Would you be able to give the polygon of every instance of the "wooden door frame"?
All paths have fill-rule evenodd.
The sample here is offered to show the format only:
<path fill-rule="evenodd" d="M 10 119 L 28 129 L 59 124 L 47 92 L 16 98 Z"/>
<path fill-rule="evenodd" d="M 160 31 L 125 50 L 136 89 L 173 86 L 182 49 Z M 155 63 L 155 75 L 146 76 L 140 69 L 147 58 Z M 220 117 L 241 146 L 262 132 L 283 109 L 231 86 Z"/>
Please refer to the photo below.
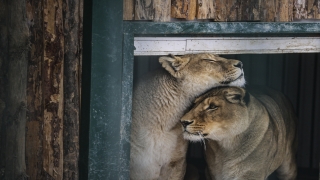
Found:
<path fill-rule="evenodd" d="M 80 130 L 80 160 L 79 164 L 80 174 L 80 179 L 129 179 L 130 131 L 133 71 L 134 49 L 134 37 L 141 36 L 195 36 L 206 36 L 210 35 L 229 36 L 292 36 L 298 37 L 303 36 L 320 36 L 320 23 L 270 23 L 248 22 L 233 22 L 229 23 L 221 22 L 170 22 L 166 23 L 148 22 L 123 21 L 123 2 L 111 0 L 93 0 L 91 1 L 84 1 L 84 18 L 82 88 L 82 92 Z"/>

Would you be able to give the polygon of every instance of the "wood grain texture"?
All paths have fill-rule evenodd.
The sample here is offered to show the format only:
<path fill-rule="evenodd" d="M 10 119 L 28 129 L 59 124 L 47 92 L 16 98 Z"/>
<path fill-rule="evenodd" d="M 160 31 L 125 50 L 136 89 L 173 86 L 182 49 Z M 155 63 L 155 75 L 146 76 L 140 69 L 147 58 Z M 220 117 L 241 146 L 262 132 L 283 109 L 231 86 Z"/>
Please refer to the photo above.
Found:
<path fill-rule="evenodd" d="M 196 14 L 197 8 L 196 10 L 197 5 L 196 0 L 172 0 L 171 9 L 171 17 L 174 18 L 181 18 L 189 20 L 194 20 L 196 16 Z"/>
<path fill-rule="evenodd" d="M 44 43 L 43 36 L 43 5 L 42 0 L 27 0 L 27 13 L 28 21 L 34 23 L 30 28 L 30 40 L 31 46 L 30 57 L 28 63 L 28 72 L 27 76 L 28 80 L 27 89 L 27 109 L 28 107 L 27 118 L 28 120 L 26 126 L 28 130 L 26 133 L 26 153 L 27 173 L 30 179 L 43 179 L 44 177 L 42 172 L 43 170 L 42 149 L 43 133 L 42 129 L 43 125 L 43 116 L 42 81 L 42 70 L 43 52 L 44 48 L 43 43 Z"/>
<path fill-rule="evenodd" d="M 309 19 L 320 19 L 320 0 L 307 0 L 307 8 L 308 6 L 307 17 Z"/>
<path fill-rule="evenodd" d="M 240 1 L 234 0 L 216 0 L 216 8 L 215 13 L 216 11 L 215 21 L 226 21 L 224 22 L 231 21 L 237 21 L 241 18 L 239 17 L 240 5 Z"/>
<path fill-rule="evenodd" d="M 135 20 L 153 20 L 154 18 L 155 11 L 154 6 L 154 1 L 152 0 L 135 0 L 135 14 L 134 16 Z"/>
<path fill-rule="evenodd" d="M 151 20 L 161 22 L 166 22 L 170 21 L 171 3 L 171 1 L 169 0 L 136 0 L 135 3 L 135 12 L 134 19 L 137 20 Z"/>
<path fill-rule="evenodd" d="M 123 0 L 123 20 L 134 20 L 134 13 L 135 5 L 134 7 L 135 3 L 135 0 Z"/>
<path fill-rule="evenodd" d="M 64 74 L 63 79 L 64 87 L 64 105 L 63 128 L 63 179 L 74 180 L 79 179 L 78 165 L 79 153 L 79 136 L 80 106 L 80 84 L 79 79 L 80 59 L 81 55 L 80 26 L 80 20 L 82 16 L 80 11 L 80 0 L 64 0 L 65 7 L 63 10 L 64 37 Z"/>
<path fill-rule="evenodd" d="M 244 21 L 256 21 L 260 20 L 260 15 L 259 17 L 260 10 L 260 6 L 261 6 L 260 2 L 262 1 L 250 0 L 242 0 L 240 4 L 240 10 L 238 11 L 239 15 L 239 20 Z"/>
<path fill-rule="evenodd" d="M 43 144 L 43 168 L 50 177 L 58 180 L 63 178 L 63 139 L 62 135 L 63 129 L 63 101 L 64 103 L 63 88 L 64 42 L 62 11 L 62 0 L 53 0 L 55 1 L 44 0 L 44 47 L 43 78 L 43 96 L 44 110 L 43 114 L 44 118 L 43 133 L 44 133 Z"/>
<path fill-rule="evenodd" d="M 276 0 L 275 3 L 276 10 L 275 11 L 276 13 L 275 18 L 275 22 L 288 22 L 289 20 L 289 0 Z"/>
<path fill-rule="evenodd" d="M 215 19 L 215 13 L 216 9 L 215 0 L 198 0 L 197 5 L 197 19 Z"/>
<path fill-rule="evenodd" d="M 296 0 L 288 0 L 288 20 L 289 22 L 293 21 L 294 13 L 293 14 L 294 5 L 294 1 Z"/>
<path fill-rule="evenodd" d="M 188 5 L 187 3 L 185 4 L 186 1 L 184 0 L 172 0 L 171 9 L 171 17 L 174 18 L 184 18 L 184 20 L 187 16 Z"/>
<path fill-rule="evenodd" d="M 298 20 L 303 19 L 307 19 L 307 0 L 294 0 L 293 13 L 293 19 Z"/>
<path fill-rule="evenodd" d="M 276 6 L 275 1 L 263 0 L 261 1 L 260 16 L 260 20 L 263 22 L 274 22 L 275 20 L 276 12 L 276 8 L 275 8 Z"/>
<path fill-rule="evenodd" d="M 171 12 L 171 0 L 153 0 L 154 2 L 154 8 L 155 12 L 153 21 L 160 22 L 169 22 L 171 18 L 170 14 Z M 195 0 L 191 0 L 193 1 Z"/>

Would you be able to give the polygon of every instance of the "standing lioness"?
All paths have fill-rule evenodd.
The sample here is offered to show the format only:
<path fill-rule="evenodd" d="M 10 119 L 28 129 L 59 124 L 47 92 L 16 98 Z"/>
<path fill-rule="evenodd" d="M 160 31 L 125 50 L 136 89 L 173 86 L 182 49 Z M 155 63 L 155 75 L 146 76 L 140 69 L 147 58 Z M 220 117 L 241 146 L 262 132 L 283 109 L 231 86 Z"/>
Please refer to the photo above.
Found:
<path fill-rule="evenodd" d="M 152 73 L 144 78 L 134 87 L 133 96 L 133 105 L 131 139 L 131 146 L 130 177 L 134 180 L 145 180 L 161 179 L 168 180 L 183 179 L 186 164 L 185 159 L 187 148 L 187 141 L 183 139 L 182 129 L 179 122 L 180 118 L 196 96 L 215 86 L 227 85 L 242 86 L 245 84 L 244 76 L 241 62 L 237 60 L 228 60 L 213 54 L 192 54 L 183 56 L 160 57 L 159 61 L 164 69 Z"/>
<path fill-rule="evenodd" d="M 184 137 L 189 140 L 196 141 L 207 139 L 205 155 L 208 166 L 210 179 L 217 180 L 230 180 L 234 179 L 241 180 L 265 180 L 272 172 L 276 170 L 282 180 L 294 180 L 296 176 L 295 149 L 296 143 L 294 142 L 295 136 L 295 124 L 296 118 L 291 105 L 285 97 L 280 93 L 269 89 L 254 90 L 248 92 L 244 89 L 236 87 L 221 87 L 212 90 L 196 99 L 194 108 L 184 115 L 181 120 L 185 130 Z"/>

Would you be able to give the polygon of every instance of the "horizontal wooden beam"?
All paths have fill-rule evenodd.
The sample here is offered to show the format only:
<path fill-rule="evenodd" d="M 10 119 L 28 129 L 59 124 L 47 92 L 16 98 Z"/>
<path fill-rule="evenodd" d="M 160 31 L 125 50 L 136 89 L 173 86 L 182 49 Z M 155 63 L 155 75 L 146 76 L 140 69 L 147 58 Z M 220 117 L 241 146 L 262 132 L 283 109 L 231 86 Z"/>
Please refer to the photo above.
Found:
<path fill-rule="evenodd" d="M 207 52 L 219 54 L 263 54 L 286 53 L 311 53 L 320 52 L 320 37 L 170 37 L 134 37 L 134 44 L 135 47 L 134 56 L 160 55 L 176 54 L 180 55 L 192 53 L 196 53 Z"/>

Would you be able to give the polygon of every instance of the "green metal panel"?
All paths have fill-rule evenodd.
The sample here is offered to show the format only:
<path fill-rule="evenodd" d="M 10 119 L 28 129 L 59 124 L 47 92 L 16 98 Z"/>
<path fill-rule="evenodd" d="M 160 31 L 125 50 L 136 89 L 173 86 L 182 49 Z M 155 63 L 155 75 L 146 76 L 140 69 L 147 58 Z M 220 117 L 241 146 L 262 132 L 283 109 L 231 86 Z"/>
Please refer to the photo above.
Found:
<path fill-rule="evenodd" d="M 85 58 L 83 58 L 85 75 L 91 78 L 84 77 L 83 88 L 85 93 L 90 92 L 90 101 L 85 101 L 88 94 L 83 94 L 84 99 L 82 109 L 85 113 L 82 115 L 81 124 L 82 132 L 87 131 L 87 137 L 82 136 L 80 148 L 82 148 L 80 156 L 81 165 L 80 169 L 88 172 L 81 175 L 81 179 L 105 180 L 108 179 L 112 180 L 117 179 L 129 179 L 129 136 L 128 134 L 130 122 L 124 122 L 126 114 L 130 112 L 131 105 L 125 106 L 130 104 L 131 94 L 127 94 L 122 91 L 131 92 L 132 75 L 130 75 L 130 71 L 122 71 L 126 65 L 131 66 L 129 61 L 123 65 L 122 52 L 123 45 L 122 16 L 123 7 L 122 1 L 106 0 L 92 0 L 92 14 L 87 14 L 91 19 L 92 26 L 91 33 L 91 49 L 84 49 Z M 91 61 L 91 66 L 85 67 L 87 61 Z M 84 7 L 86 11 L 90 7 Z M 88 44 L 89 40 L 84 42 Z M 84 35 L 88 35 L 85 31 Z"/>
<path fill-rule="evenodd" d="M 320 23 L 298 23 L 294 22 L 282 23 L 276 22 L 272 23 L 256 22 L 170 22 L 166 23 L 146 22 L 142 22 L 124 21 L 124 31 L 130 33 L 143 35 L 172 34 L 195 34 L 193 35 L 202 34 L 247 34 L 251 36 L 259 35 L 264 34 L 275 34 L 279 35 L 287 33 L 292 34 L 301 34 L 320 33 Z"/>

